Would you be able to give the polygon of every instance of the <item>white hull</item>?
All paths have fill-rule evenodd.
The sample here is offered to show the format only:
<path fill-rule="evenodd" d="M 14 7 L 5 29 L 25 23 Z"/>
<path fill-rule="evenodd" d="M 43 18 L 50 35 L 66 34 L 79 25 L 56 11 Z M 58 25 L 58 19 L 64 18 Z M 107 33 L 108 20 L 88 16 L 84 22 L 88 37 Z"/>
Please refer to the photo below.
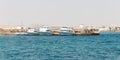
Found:
<path fill-rule="evenodd" d="M 60 34 L 58 35 L 63 36 L 69 36 L 74 34 L 70 32 L 60 32 Z"/>
<path fill-rule="evenodd" d="M 46 35 L 52 35 L 52 32 L 39 32 L 39 35 L 43 36 Z"/>
<path fill-rule="evenodd" d="M 59 35 L 64 36 L 66 36 L 73 35 L 73 31 L 71 27 L 62 27 L 61 26 Z"/>

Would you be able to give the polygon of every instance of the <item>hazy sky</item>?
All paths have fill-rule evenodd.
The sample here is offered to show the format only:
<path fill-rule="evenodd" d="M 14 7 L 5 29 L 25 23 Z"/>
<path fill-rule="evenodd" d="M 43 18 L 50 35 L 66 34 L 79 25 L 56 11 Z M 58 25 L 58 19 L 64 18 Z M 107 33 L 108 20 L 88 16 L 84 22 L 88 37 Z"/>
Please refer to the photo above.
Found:
<path fill-rule="evenodd" d="M 20 25 L 22 20 L 24 25 L 31 24 L 37 24 L 54 25 L 77 25 L 81 24 L 88 25 L 120 25 L 120 0 L 0 0 L 0 25 L 13 25 L 17 24 Z"/>

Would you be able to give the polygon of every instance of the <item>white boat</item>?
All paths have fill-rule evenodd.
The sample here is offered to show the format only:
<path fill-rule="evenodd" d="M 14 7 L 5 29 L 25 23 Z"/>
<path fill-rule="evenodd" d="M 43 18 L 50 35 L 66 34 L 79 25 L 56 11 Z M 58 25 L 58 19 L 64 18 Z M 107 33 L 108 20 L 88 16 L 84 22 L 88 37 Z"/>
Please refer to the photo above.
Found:
<path fill-rule="evenodd" d="M 52 35 L 52 29 L 51 31 L 50 27 L 43 26 L 45 27 L 40 27 L 39 30 L 39 35 Z"/>
<path fill-rule="evenodd" d="M 27 33 L 27 35 L 34 35 L 32 36 L 36 35 L 39 35 L 38 30 L 33 28 L 28 28 Z"/>
<path fill-rule="evenodd" d="M 61 26 L 59 35 L 64 36 L 71 35 L 75 34 L 73 32 L 73 29 L 70 27 L 62 27 Z"/>

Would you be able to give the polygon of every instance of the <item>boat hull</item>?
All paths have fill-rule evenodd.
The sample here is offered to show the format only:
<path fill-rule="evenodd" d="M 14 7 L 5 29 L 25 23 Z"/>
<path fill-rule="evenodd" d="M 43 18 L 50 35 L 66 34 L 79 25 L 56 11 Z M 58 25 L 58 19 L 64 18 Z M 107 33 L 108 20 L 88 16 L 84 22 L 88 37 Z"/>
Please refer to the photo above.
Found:
<path fill-rule="evenodd" d="M 25 35 L 30 36 L 38 36 L 40 34 L 36 33 L 28 33 Z"/>
<path fill-rule="evenodd" d="M 52 32 L 39 32 L 39 35 L 42 36 L 48 36 L 52 35 Z"/>
<path fill-rule="evenodd" d="M 74 33 L 66 32 L 60 32 L 60 34 L 58 35 L 63 36 L 72 36 L 73 34 Z"/>

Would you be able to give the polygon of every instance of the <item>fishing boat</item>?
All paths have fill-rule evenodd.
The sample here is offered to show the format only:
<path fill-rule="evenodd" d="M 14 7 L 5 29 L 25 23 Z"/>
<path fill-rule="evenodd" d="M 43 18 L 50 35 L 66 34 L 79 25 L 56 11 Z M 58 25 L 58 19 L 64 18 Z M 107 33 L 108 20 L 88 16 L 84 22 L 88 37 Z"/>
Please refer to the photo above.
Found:
<path fill-rule="evenodd" d="M 70 27 L 62 27 L 61 26 L 59 35 L 62 36 L 69 36 L 74 34 L 73 31 L 74 30 Z"/>

